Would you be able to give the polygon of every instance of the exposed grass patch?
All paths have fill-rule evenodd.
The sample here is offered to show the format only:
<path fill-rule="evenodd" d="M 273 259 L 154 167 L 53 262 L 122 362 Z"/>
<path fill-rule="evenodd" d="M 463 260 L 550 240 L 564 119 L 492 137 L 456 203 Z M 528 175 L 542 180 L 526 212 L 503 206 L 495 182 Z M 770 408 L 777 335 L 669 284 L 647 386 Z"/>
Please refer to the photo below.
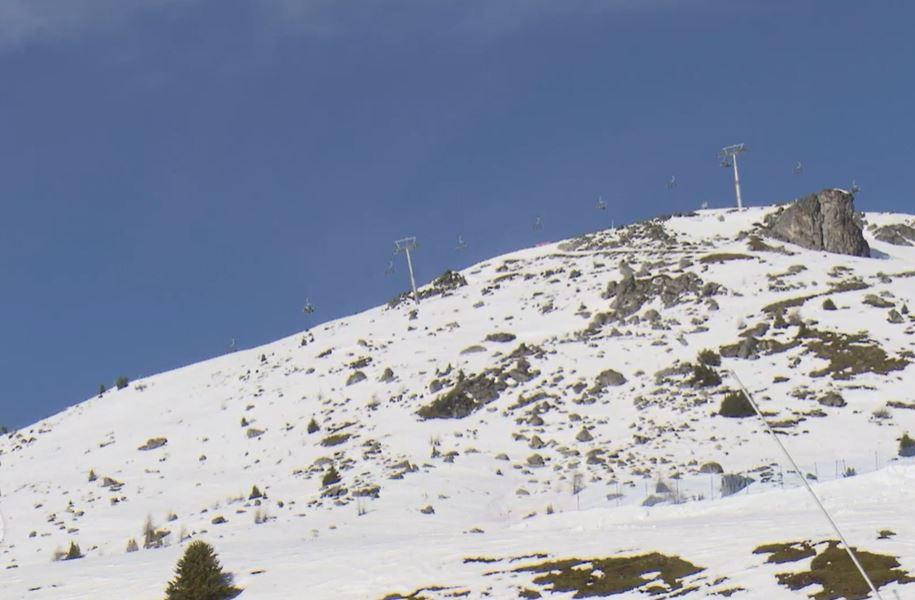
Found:
<path fill-rule="evenodd" d="M 537 573 L 533 583 L 545 587 L 550 593 L 573 592 L 572 598 L 605 597 L 643 588 L 651 594 L 665 593 L 682 589 L 682 579 L 705 570 L 676 556 L 667 556 L 656 552 L 645 555 L 596 559 L 569 559 L 549 561 L 517 568 L 512 572 Z"/>
<path fill-rule="evenodd" d="M 402 594 L 396 593 L 387 595 L 382 598 L 382 600 L 427 600 L 432 597 L 424 595 L 424 592 L 442 592 L 452 590 L 458 590 L 463 588 L 436 586 L 429 586 L 427 587 L 420 588 L 409 594 Z M 451 597 L 457 597 L 467 595 L 459 593 L 456 594 L 452 592 Z"/>
<path fill-rule="evenodd" d="M 766 562 L 771 563 L 778 564 L 790 562 L 796 562 L 816 555 L 816 551 L 810 543 L 806 541 L 800 542 L 792 542 L 768 544 L 757 547 L 753 552 L 755 554 L 770 554 Z"/>
<path fill-rule="evenodd" d="M 884 374 L 904 369 L 909 363 L 908 357 L 903 355 L 895 358 L 889 357 L 885 351 L 864 333 L 850 334 L 819 330 L 802 326 L 797 338 L 804 340 L 806 348 L 818 357 L 830 362 L 825 368 L 813 371 L 809 374 L 814 377 L 829 375 L 834 379 L 850 379 L 859 374 L 866 373 Z"/>
<path fill-rule="evenodd" d="M 853 291 L 858 291 L 869 288 L 870 285 L 857 278 L 854 278 L 845 280 L 835 283 L 829 283 L 833 293 L 839 293 Z"/>
<path fill-rule="evenodd" d="M 339 445 L 347 441 L 352 435 L 345 433 L 340 433 L 338 434 L 333 434 L 326 437 L 321 441 L 321 446 L 329 447 Z"/>
<path fill-rule="evenodd" d="M 715 253 L 704 256 L 699 259 L 699 262 L 703 264 L 711 264 L 728 262 L 738 260 L 754 260 L 755 258 L 750 255 L 739 253 Z"/>
<path fill-rule="evenodd" d="M 747 240 L 748 249 L 751 251 L 774 252 L 792 256 L 794 253 L 788 250 L 783 246 L 775 246 L 767 244 L 757 235 L 751 235 Z"/>
<path fill-rule="evenodd" d="M 793 590 L 799 590 L 812 585 L 821 585 L 822 590 L 809 596 L 817 600 L 863 600 L 869 597 L 870 590 L 867 584 L 855 567 L 845 549 L 840 547 L 837 541 L 828 541 L 825 549 L 812 559 L 809 570 L 793 573 L 783 573 L 775 575 L 779 583 Z M 859 560 L 876 587 L 880 588 L 892 582 L 911 583 L 915 581 L 907 572 L 899 568 L 899 563 L 895 557 L 854 549 Z"/>
<path fill-rule="evenodd" d="M 764 306 L 762 311 L 768 313 L 782 313 L 788 309 L 802 306 L 804 303 L 821 295 L 822 294 L 811 294 L 807 295 L 783 300 Z"/>

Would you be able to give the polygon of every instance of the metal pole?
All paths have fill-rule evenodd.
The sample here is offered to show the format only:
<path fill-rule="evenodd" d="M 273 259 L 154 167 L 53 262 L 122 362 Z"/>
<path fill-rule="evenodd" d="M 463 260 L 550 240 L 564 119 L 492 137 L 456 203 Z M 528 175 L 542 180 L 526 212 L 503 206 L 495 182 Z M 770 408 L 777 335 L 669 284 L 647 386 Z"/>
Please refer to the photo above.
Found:
<path fill-rule="evenodd" d="M 405 250 L 405 251 L 411 283 L 412 290 L 415 303 L 419 305 L 419 299 L 416 287 L 412 264 L 411 256 L 410 252 L 410 248 L 408 245 Z"/>
<path fill-rule="evenodd" d="M 848 542 L 812 488 L 798 465 L 761 413 L 755 401 L 736 373 L 732 370 L 727 370 L 736 381 L 769 433 L 800 477 L 807 490 L 840 539 L 852 561 L 878 600 L 884 600 L 865 571 Z M 736 176 L 736 160 L 735 162 L 735 178 Z"/>
<path fill-rule="evenodd" d="M 737 155 L 735 152 L 732 157 L 732 162 L 734 173 L 734 182 L 737 202 L 738 210 L 743 208 L 742 204 L 740 184 L 739 177 L 737 159 Z"/>

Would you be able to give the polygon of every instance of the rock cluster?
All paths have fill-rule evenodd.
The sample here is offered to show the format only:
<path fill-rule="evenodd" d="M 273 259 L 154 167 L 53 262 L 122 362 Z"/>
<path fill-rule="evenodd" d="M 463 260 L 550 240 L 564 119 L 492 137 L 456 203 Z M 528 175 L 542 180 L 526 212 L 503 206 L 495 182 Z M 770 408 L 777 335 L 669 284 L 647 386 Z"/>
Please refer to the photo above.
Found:
<path fill-rule="evenodd" d="M 915 239 L 915 228 L 905 224 L 892 224 L 877 228 L 874 232 L 876 239 L 882 241 L 892 244 L 902 246 L 912 246 Z"/>
<path fill-rule="evenodd" d="M 686 296 L 703 297 L 710 297 L 720 292 L 721 286 L 713 282 L 704 283 L 701 278 L 692 272 L 686 272 L 674 278 L 664 274 L 652 277 L 638 278 L 631 274 L 625 277 L 620 282 L 610 281 L 603 295 L 605 299 L 612 299 L 611 307 L 616 318 L 622 319 L 633 315 L 654 298 L 660 298 L 665 308 L 684 302 Z"/>

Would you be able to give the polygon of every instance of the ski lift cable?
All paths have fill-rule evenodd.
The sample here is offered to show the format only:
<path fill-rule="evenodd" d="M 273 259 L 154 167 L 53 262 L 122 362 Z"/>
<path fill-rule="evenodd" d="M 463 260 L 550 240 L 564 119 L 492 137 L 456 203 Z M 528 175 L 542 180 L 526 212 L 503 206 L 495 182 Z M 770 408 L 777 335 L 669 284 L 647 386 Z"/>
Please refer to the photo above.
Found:
<path fill-rule="evenodd" d="M 854 564 L 878 600 L 884 600 L 880 594 L 858 559 L 839 527 L 822 503 L 798 465 L 762 414 L 756 402 L 749 391 L 734 370 L 726 370 L 735 380 L 752 407 L 756 415 L 763 424 L 769 434 L 779 447 L 798 475 L 819 509 L 824 515 L 834 531 L 840 539 L 846 551 Z"/>

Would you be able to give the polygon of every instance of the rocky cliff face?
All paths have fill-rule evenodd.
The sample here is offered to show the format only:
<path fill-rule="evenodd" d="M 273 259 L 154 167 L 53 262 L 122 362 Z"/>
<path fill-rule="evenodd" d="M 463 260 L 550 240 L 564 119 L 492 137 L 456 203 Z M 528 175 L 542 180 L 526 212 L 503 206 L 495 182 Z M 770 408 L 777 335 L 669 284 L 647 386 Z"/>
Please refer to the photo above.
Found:
<path fill-rule="evenodd" d="M 839 189 L 828 189 L 797 200 L 789 207 L 776 215 L 769 223 L 769 234 L 779 239 L 813 250 L 822 250 L 834 253 L 866 257 L 870 256 L 870 249 L 863 236 L 861 228 L 856 221 L 852 194 Z"/>

